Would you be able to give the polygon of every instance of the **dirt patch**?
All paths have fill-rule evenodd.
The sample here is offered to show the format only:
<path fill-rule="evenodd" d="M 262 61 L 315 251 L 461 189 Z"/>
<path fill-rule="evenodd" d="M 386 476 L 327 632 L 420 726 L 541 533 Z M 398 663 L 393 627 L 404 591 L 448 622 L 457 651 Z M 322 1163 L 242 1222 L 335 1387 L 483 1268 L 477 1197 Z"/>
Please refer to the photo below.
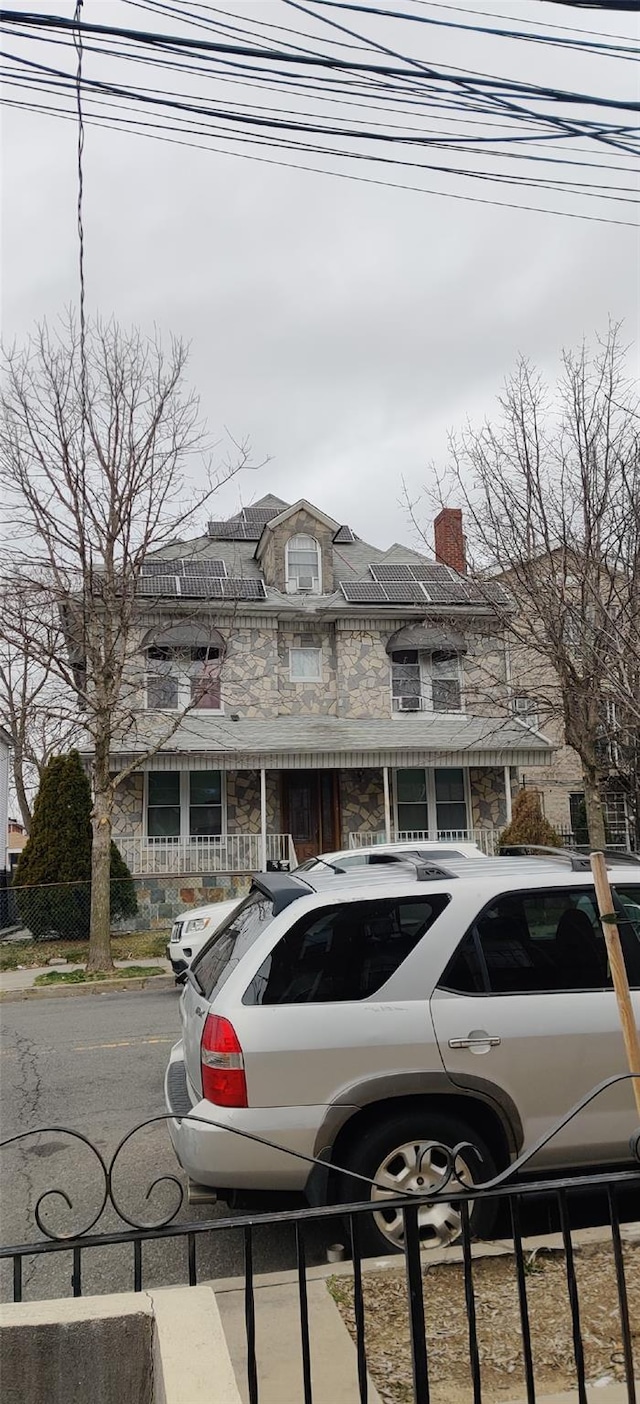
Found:
<path fill-rule="evenodd" d="M 50 958 L 63 958 L 73 964 L 87 961 L 88 941 L 74 942 L 58 940 L 20 941 L 11 942 L 7 940 L 0 942 L 0 971 L 39 967 L 46 964 Z M 169 932 L 144 932 L 111 938 L 111 951 L 114 959 L 144 959 L 164 956 Z"/>
<path fill-rule="evenodd" d="M 510 1256 L 474 1259 L 473 1272 L 483 1393 L 486 1404 L 525 1398 L 520 1320 L 514 1260 Z M 454 1263 L 424 1268 L 423 1281 L 431 1404 L 461 1404 L 472 1399 L 467 1320 L 462 1266 Z M 527 1257 L 526 1283 L 536 1387 L 544 1394 L 577 1388 L 564 1253 L 544 1251 Z M 406 1281 L 403 1271 L 389 1270 L 367 1273 L 364 1282 L 367 1359 L 369 1371 L 385 1404 L 412 1404 L 413 1396 Z M 606 1245 L 576 1249 L 575 1261 L 587 1381 L 617 1382 L 625 1379 L 620 1318 L 612 1248 Z M 640 1373 L 640 1244 L 624 1244 L 625 1269 L 636 1374 Z M 328 1287 L 355 1342 L 352 1278 L 331 1278 Z"/>
<path fill-rule="evenodd" d="M 87 974 L 83 968 L 72 971 L 57 970 L 44 973 L 36 977 L 34 983 L 36 987 L 47 986 L 57 984 L 77 984 L 135 978 L 144 978 L 167 974 L 163 967 L 147 965 L 143 966 L 131 965 L 133 966 L 119 967 L 109 972 L 98 972 Z"/>

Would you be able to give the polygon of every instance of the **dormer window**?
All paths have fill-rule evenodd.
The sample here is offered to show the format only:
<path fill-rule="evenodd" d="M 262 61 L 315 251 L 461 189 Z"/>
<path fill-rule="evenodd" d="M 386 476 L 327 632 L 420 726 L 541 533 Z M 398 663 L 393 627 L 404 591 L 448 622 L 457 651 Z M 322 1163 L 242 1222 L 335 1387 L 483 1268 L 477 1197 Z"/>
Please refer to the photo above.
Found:
<path fill-rule="evenodd" d="M 288 593 L 308 593 L 317 594 L 321 593 L 321 556 L 319 544 L 315 538 L 303 534 L 289 538 L 286 548 L 286 587 Z"/>

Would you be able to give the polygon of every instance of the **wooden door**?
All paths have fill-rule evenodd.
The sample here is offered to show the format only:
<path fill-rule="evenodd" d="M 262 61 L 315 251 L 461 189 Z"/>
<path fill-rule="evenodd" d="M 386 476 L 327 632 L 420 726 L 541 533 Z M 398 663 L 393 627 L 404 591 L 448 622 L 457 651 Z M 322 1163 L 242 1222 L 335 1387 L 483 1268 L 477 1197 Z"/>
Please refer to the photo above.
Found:
<path fill-rule="evenodd" d="M 285 823 L 285 831 L 292 835 L 298 859 L 301 863 L 321 852 L 331 851 L 337 844 L 337 786 L 335 773 L 331 771 L 286 772 L 283 776 L 283 808 Z"/>

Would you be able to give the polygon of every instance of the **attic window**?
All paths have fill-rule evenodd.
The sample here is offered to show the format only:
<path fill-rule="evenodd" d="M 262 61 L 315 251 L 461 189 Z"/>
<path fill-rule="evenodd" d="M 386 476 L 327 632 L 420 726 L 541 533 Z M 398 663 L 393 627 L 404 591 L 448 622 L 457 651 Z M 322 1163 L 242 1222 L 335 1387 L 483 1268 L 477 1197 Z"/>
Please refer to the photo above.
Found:
<path fill-rule="evenodd" d="M 289 538 L 286 548 L 286 577 L 287 593 L 321 593 L 321 557 L 319 544 L 316 539 L 309 536 L 300 535 Z"/>

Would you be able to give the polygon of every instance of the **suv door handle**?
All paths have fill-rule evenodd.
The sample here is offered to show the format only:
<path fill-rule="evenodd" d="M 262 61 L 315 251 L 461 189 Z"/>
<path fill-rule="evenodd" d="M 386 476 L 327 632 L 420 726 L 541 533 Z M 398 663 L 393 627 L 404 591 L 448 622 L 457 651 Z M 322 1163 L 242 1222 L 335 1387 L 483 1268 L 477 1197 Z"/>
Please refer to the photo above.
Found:
<path fill-rule="evenodd" d="M 497 1036 L 493 1036 L 477 1034 L 466 1038 L 450 1039 L 447 1044 L 451 1050 L 488 1046 L 495 1047 L 501 1045 L 501 1038 Z"/>

